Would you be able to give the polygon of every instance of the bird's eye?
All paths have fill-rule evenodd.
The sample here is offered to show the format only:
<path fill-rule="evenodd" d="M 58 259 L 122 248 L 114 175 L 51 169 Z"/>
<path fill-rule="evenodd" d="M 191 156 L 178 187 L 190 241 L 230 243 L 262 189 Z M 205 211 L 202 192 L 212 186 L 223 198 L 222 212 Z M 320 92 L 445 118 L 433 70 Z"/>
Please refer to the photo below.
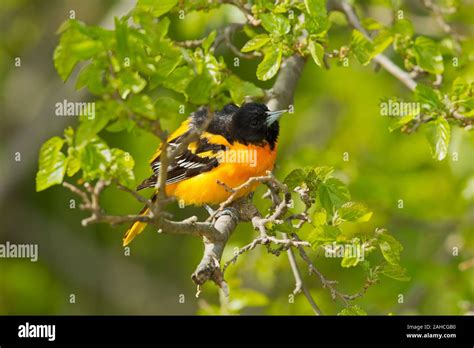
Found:
<path fill-rule="evenodd" d="M 252 119 L 250 122 L 250 126 L 253 127 L 257 127 L 258 125 L 258 121 L 256 119 Z"/>

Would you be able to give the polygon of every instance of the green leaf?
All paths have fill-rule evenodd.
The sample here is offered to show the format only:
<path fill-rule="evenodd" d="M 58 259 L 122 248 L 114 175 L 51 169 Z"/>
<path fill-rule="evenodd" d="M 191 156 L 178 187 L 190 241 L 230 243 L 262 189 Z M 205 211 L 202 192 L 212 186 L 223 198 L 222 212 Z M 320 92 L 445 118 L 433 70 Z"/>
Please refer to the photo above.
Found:
<path fill-rule="evenodd" d="M 113 178 L 117 179 L 119 183 L 125 186 L 129 187 L 133 187 L 135 184 L 135 178 L 133 170 L 135 163 L 132 157 L 129 153 L 117 148 L 113 148 L 111 151 L 112 157 L 112 164 L 109 170 L 109 175 Z"/>
<path fill-rule="evenodd" d="M 177 116 L 179 115 L 180 107 L 182 104 L 177 100 L 173 98 L 169 97 L 158 97 L 155 103 L 155 107 L 157 114 L 161 119 L 169 117 Z"/>
<path fill-rule="evenodd" d="M 87 87 L 92 94 L 99 95 L 106 92 L 107 88 L 103 83 L 104 71 L 104 67 L 95 61 L 94 62 L 83 67 L 79 73 L 76 84 L 76 89 Z"/>
<path fill-rule="evenodd" d="M 340 312 L 336 315 L 345 316 L 366 316 L 367 314 L 363 309 L 356 305 L 355 305 L 345 308 Z"/>
<path fill-rule="evenodd" d="M 409 281 L 411 278 L 407 275 L 407 271 L 404 268 L 397 264 L 385 264 L 381 273 L 390 278 L 401 281 Z"/>
<path fill-rule="evenodd" d="M 416 38 L 413 46 L 414 50 L 415 58 L 418 65 L 424 70 L 431 73 L 436 74 L 442 74 L 444 70 L 443 58 L 440 52 L 438 44 L 432 40 L 426 37 L 420 36 Z"/>
<path fill-rule="evenodd" d="M 266 81 L 274 77 L 277 73 L 280 67 L 282 58 L 282 50 L 279 48 L 273 47 L 273 49 L 266 52 L 264 58 L 260 64 L 258 65 L 256 74 L 259 80 Z"/>
<path fill-rule="evenodd" d="M 415 115 L 414 114 L 410 114 L 402 117 L 390 117 L 389 131 L 392 132 L 400 128 L 404 125 L 407 124 L 414 119 Z"/>
<path fill-rule="evenodd" d="M 36 176 L 36 191 L 38 192 L 46 189 L 54 185 L 62 183 L 66 168 L 67 165 L 66 156 L 60 151 L 66 141 L 59 137 L 55 136 L 46 141 L 41 147 L 39 155 L 39 169 Z"/>
<path fill-rule="evenodd" d="M 156 119 L 157 117 L 154 106 L 153 102 L 148 95 L 140 94 L 142 95 L 133 95 L 127 100 L 127 104 L 133 112 L 141 116 L 151 119 Z"/>
<path fill-rule="evenodd" d="M 319 212 L 316 212 L 313 214 L 311 219 L 314 226 L 319 226 L 326 225 L 327 223 L 327 214 L 325 210 L 323 210 Z"/>
<path fill-rule="evenodd" d="M 128 36 L 129 36 L 127 22 L 128 18 L 125 17 L 122 19 L 115 18 L 115 26 L 116 46 L 117 54 L 120 60 L 122 60 L 126 57 L 129 57 Z"/>
<path fill-rule="evenodd" d="M 308 30 L 311 34 L 317 34 L 326 30 L 327 30 L 329 24 L 328 19 L 326 5 L 326 0 L 305 0 L 305 6 L 309 16 L 307 20 L 306 26 Z"/>
<path fill-rule="evenodd" d="M 187 87 L 194 77 L 194 73 L 193 73 L 192 69 L 187 66 L 183 66 L 177 68 L 162 82 L 164 87 L 168 88 L 175 91 L 179 93 L 185 93 Z"/>
<path fill-rule="evenodd" d="M 217 35 L 217 31 L 215 30 L 213 30 L 206 38 L 203 42 L 202 45 L 203 48 L 205 53 L 209 52 L 209 50 L 214 42 Z"/>
<path fill-rule="evenodd" d="M 291 26 L 289 20 L 284 16 L 280 14 L 263 13 L 260 17 L 262 24 L 266 31 L 277 36 L 282 36 L 289 33 Z"/>
<path fill-rule="evenodd" d="M 66 142 L 66 144 L 70 147 L 72 147 L 74 144 L 74 129 L 70 126 L 65 129 L 63 135 L 64 133 L 64 138 Z"/>
<path fill-rule="evenodd" d="M 152 16 L 159 17 L 168 12 L 176 6 L 178 2 L 178 0 L 139 0 L 137 4 L 137 8 L 142 9 L 148 12 L 151 12 Z"/>
<path fill-rule="evenodd" d="M 73 176 L 80 170 L 81 166 L 80 160 L 75 156 L 75 152 L 73 148 L 69 148 L 68 151 L 69 155 L 67 159 L 67 168 L 66 172 L 67 176 L 71 177 Z"/>
<path fill-rule="evenodd" d="M 317 179 L 321 181 L 325 181 L 331 176 L 334 171 L 334 169 L 333 167 L 325 166 L 321 166 L 320 167 L 316 167 L 313 171 Z"/>
<path fill-rule="evenodd" d="M 118 75 L 119 79 L 117 80 L 119 93 L 122 99 L 126 99 L 130 93 L 136 94 L 141 92 L 146 86 L 146 82 L 137 72 L 133 72 L 128 70 L 123 70 Z"/>
<path fill-rule="evenodd" d="M 353 30 L 352 35 L 351 50 L 354 54 L 359 62 L 364 65 L 367 65 L 373 57 L 374 51 L 375 50 L 374 46 L 361 32 L 357 30 Z"/>
<path fill-rule="evenodd" d="M 248 97 L 256 98 L 260 98 L 264 96 L 264 93 L 262 89 L 256 86 L 250 82 L 242 80 L 233 74 L 225 79 L 223 84 L 224 88 L 228 90 L 230 95 L 233 102 L 239 105 Z"/>
<path fill-rule="evenodd" d="M 214 82 L 210 74 L 206 72 L 200 75 L 196 75 L 192 81 L 189 84 L 186 89 L 186 94 L 191 102 L 195 104 L 206 104 L 210 100 L 211 94 L 214 84 Z"/>
<path fill-rule="evenodd" d="M 433 121 L 426 123 L 424 126 L 425 133 L 431 148 L 432 156 L 439 161 L 443 160 L 447 156 L 451 133 L 450 126 L 448 122 L 444 117 L 440 116 Z"/>
<path fill-rule="evenodd" d="M 97 105 L 94 117 L 84 117 L 86 116 L 80 118 L 81 122 L 77 129 L 76 136 L 76 146 L 79 148 L 83 146 L 91 139 L 97 135 L 108 123 L 111 119 L 117 117 L 118 111 L 118 104 L 113 101 L 107 102 L 98 102 L 93 105 Z"/>
<path fill-rule="evenodd" d="M 392 33 L 387 30 L 383 30 L 378 33 L 378 35 L 374 38 L 373 43 L 374 49 L 372 53 L 372 58 L 381 53 L 392 43 L 393 39 Z"/>
<path fill-rule="evenodd" d="M 312 41 L 310 41 L 308 45 L 308 49 L 315 63 L 320 67 L 322 66 L 323 59 L 324 55 L 324 49 L 322 45 L 316 42 Z"/>
<path fill-rule="evenodd" d="M 328 243 L 336 241 L 341 232 L 339 228 L 329 225 L 324 225 L 322 226 L 316 226 L 314 230 L 308 235 L 308 240 L 315 248 L 321 244 Z"/>
<path fill-rule="evenodd" d="M 127 130 L 127 131 L 131 131 L 136 126 L 134 122 L 130 119 L 127 117 L 122 117 L 117 120 L 106 127 L 107 132 L 119 132 Z"/>
<path fill-rule="evenodd" d="M 349 255 L 345 255 L 341 261 L 341 267 L 345 268 L 354 267 L 360 262 L 360 260 L 357 256 Z M 346 254 L 347 253 L 349 252 L 347 251 L 351 249 L 344 249 Z"/>
<path fill-rule="evenodd" d="M 407 19 L 401 19 L 396 21 L 393 27 L 393 32 L 402 36 L 408 38 L 412 37 L 414 34 L 413 24 Z"/>
<path fill-rule="evenodd" d="M 256 36 L 250 40 L 246 42 L 246 44 L 242 47 L 241 51 L 244 52 L 249 52 L 260 48 L 267 44 L 271 39 L 267 34 L 261 34 Z"/>
<path fill-rule="evenodd" d="M 59 44 L 55 49 L 53 58 L 55 67 L 62 80 L 66 81 L 74 68 L 79 61 L 89 59 L 102 49 L 102 44 L 98 41 L 92 39 L 80 30 L 82 24 L 70 19 L 67 24 L 66 30 L 62 33 Z"/>
<path fill-rule="evenodd" d="M 158 36 L 158 37 L 160 40 L 164 38 L 167 34 L 169 30 L 170 23 L 170 19 L 166 17 L 164 17 L 160 19 L 156 26 L 156 33 Z"/>
<path fill-rule="evenodd" d="M 332 214 L 334 208 L 339 208 L 346 202 L 350 199 L 350 195 L 349 191 L 347 187 L 344 183 L 339 180 L 335 178 L 328 178 L 325 182 L 320 184 L 318 190 L 319 199 L 322 205 L 326 210 L 329 214 Z"/>
<path fill-rule="evenodd" d="M 309 15 L 313 18 L 318 18 L 327 17 L 326 0 L 306 0 L 304 1 L 306 9 Z"/>
<path fill-rule="evenodd" d="M 442 108 L 444 106 L 438 91 L 435 91 L 433 88 L 421 83 L 418 83 L 415 90 L 415 99 L 421 103 L 421 108 L 427 110 L 434 108 Z"/>
<path fill-rule="evenodd" d="M 105 142 L 98 137 L 94 137 L 80 152 L 80 157 L 81 167 L 83 171 L 83 176 L 84 180 L 88 181 L 100 178 L 105 178 L 107 175 L 107 171 L 112 160 L 112 154 L 109 148 Z"/>
<path fill-rule="evenodd" d="M 288 174 L 284 180 L 284 184 L 288 187 L 289 191 L 291 191 L 305 182 L 307 175 L 307 174 L 303 169 L 299 168 L 292 171 Z"/>
<path fill-rule="evenodd" d="M 342 207 L 337 210 L 336 215 L 338 220 L 342 221 L 361 222 L 365 222 L 370 220 L 372 213 L 367 208 L 367 207 L 360 203 L 352 202 L 348 202 L 344 204 L 343 203 Z"/>
<path fill-rule="evenodd" d="M 400 254 L 404 247 L 392 236 L 386 233 L 382 233 L 378 235 L 379 246 L 383 255 L 387 262 L 393 265 L 398 265 L 400 261 Z"/>

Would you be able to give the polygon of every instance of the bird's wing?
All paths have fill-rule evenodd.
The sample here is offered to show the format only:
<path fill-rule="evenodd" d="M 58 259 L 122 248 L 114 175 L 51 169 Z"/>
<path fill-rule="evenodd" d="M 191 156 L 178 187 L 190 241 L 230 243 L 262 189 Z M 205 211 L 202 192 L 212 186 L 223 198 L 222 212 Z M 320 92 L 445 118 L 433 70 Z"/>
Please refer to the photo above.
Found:
<path fill-rule="evenodd" d="M 219 153 L 223 151 L 230 145 L 224 137 L 207 132 L 203 132 L 199 139 L 191 143 L 172 160 L 167 169 L 167 184 L 173 184 L 211 170 L 219 165 Z M 161 164 L 161 148 L 159 148 L 154 155 L 150 163 L 152 169 L 154 173 L 151 177 L 145 180 L 138 186 L 137 190 L 155 186 L 159 175 Z M 178 147 L 186 136 L 189 129 L 189 121 L 185 121 L 168 139 L 168 145 L 172 147 Z"/>

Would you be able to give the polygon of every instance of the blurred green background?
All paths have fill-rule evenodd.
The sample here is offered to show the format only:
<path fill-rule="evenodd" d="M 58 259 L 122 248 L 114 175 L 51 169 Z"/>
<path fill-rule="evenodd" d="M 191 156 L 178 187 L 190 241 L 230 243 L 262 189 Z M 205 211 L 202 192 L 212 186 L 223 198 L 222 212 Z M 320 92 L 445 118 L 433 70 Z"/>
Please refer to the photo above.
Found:
<path fill-rule="evenodd" d="M 52 55 L 58 40 L 55 30 L 74 10 L 77 20 L 110 27 L 114 17 L 125 13 L 134 6 L 134 1 L 52 0 L 3 0 L 0 6 L 0 128 L 1 136 L 0 209 L 2 216 L 0 243 L 38 243 L 39 261 L 0 259 L 0 314 L 189 314 L 218 312 L 219 296 L 215 285 L 207 284 L 198 300 L 190 275 L 202 256 L 202 242 L 192 237 L 159 235 L 151 227 L 132 243 L 130 256 L 125 255 L 121 243 L 126 226 L 114 227 L 103 225 L 83 228 L 79 222 L 86 214 L 70 207 L 71 193 L 58 185 L 42 193 L 35 193 L 38 148 L 47 138 L 61 133 L 67 125 L 75 124 L 76 119 L 54 116 L 54 104 L 64 100 L 73 101 L 90 98 L 84 90 L 74 91 L 74 78 L 64 85 L 54 70 Z M 453 155 L 441 163 L 432 159 L 427 141 L 421 132 L 409 135 L 388 132 L 389 119 L 380 116 L 379 104 L 382 98 L 395 95 L 408 101 L 411 95 L 398 81 L 383 71 L 376 72 L 351 60 L 349 67 L 332 66 L 330 70 L 320 70 L 311 61 L 306 65 L 296 93 L 294 114 L 283 117 L 276 176 L 282 178 L 293 169 L 304 166 L 334 166 L 339 174 L 350 186 L 353 199 L 366 204 L 374 213 L 371 221 L 357 227 L 369 230 L 384 226 L 403 244 L 402 265 L 407 268 L 412 280 L 406 283 L 384 278 L 355 303 L 371 314 L 465 314 L 474 312 L 474 268 L 462 271 L 458 265 L 474 257 L 474 133 L 456 129 L 452 136 L 450 153 L 457 152 L 459 161 L 452 161 Z M 263 247 L 242 256 L 227 272 L 231 293 L 229 307 L 246 314 L 313 314 L 303 295 L 298 295 L 292 304 L 288 299 L 294 288 L 294 280 L 285 255 L 278 257 L 267 253 Z M 197 39 L 213 29 L 240 18 L 238 11 L 228 6 L 206 14 L 190 13 L 183 22 L 172 21 L 170 36 L 179 39 Z M 149 175 L 148 159 L 159 142 L 152 135 L 142 132 L 134 134 L 109 134 L 105 136 L 110 145 L 129 151 L 136 161 L 136 176 L 138 181 Z M 311 257 L 327 278 L 339 281 L 338 290 L 348 293 L 360 291 L 365 281 L 361 269 L 341 269 L 339 260 L 312 252 Z M 302 267 L 306 284 L 324 313 L 335 314 L 343 307 L 332 300 L 328 291 Z M 112 213 L 132 213 L 141 209 L 140 205 L 126 194 L 110 190 L 103 197 L 102 206 Z M 255 234 L 248 224 L 242 224 L 234 234 L 224 254 L 224 260 L 232 256 L 233 248 L 249 243 Z M 243 78 L 267 88 L 272 84 L 255 81 L 257 61 L 243 61 L 234 71 Z M 350 41 L 350 32 L 345 26 L 334 24 L 331 30 L 331 45 L 335 48 Z M 411 5 L 416 31 L 430 31 L 422 19 L 428 14 L 415 5 Z M 179 219 L 195 214 L 205 218 L 205 209 L 170 207 Z M 474 6 L 470 1 L 453 21 L 469 23 Z M 165 125 L 171 130 L 183 120 L 166 118 Z M 474 71 L 473 67 L 461 72 L 466 79 L 473 79 Z M 450 68 L 445 75 L 448 81 L 461 73 Z M 231 67 L 232 57 L 230 52 L 222 51 L 227 63 Z M 374 16 L 384 14 L 384 7 L 372 8 Z M 21 67 L 14 67 L 15 57 L 21 57 Z M 240 45 L 246 41 L 243 35 L 235 38 Z M 459 248 L 459 255 L 453 256 L 453 247 Z M 442 34 L 433 27 L 433 37 Z M 348 153 L 350 159 L 344 162 L 344 153 Z M 399 200 L 403 200 L 403 208 L 399 208 Z M 14 160 L 19 152 L 21 161 Z M 398 302 L 401 293 L 405 301 Z"/>

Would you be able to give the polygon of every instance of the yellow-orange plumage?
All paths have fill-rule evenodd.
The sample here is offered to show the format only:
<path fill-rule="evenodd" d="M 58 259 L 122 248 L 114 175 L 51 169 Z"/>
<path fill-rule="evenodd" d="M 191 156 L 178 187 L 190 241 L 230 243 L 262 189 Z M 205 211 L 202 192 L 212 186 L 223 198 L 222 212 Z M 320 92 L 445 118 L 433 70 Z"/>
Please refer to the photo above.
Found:
<path fill-rule="evenodd" d="M 271 144 L 265 141 L 254 144 L 249 142 L 245 144 L 238 141 L 229 142 L 224 136 L 203 131 L 198 142 L 189 143 L 187 149 L 192 155 L 207 159 L 213 159 L 215 166 L 189 177 L 178 178 L 181 180 L 166 184 L 166 192 L 167 196 L 173 196 L 186 205 L 218 204 L 228 199 L 231 194 L 222 184 L 230 188 L 235 188 L 245 183 L 250 178 L 265 175 L 267 171 L 272 170 L 276 159 L 276 140 Z M 146 227 L 146 223 L 135 222 L 124 236 L 123 245 L 127 245 Z M 179 138 L 189 130 L 191 120 L 187 119 L 168 138 L 168 143 Z M 257 188 L 258 182 L 240 191 L 236 198 L 245 196 Z M 158 163 L 161 152 L 161 145 L 152 157 L 150 163 Z M 197 150 L 203 144 L 215 146 L 213 150 Z M 144 208 L 140 213 L 144 215 L 148 213 L 148 209 Z M 224 149 L 221 151 L 214 151 L 215 147 Z"/>

